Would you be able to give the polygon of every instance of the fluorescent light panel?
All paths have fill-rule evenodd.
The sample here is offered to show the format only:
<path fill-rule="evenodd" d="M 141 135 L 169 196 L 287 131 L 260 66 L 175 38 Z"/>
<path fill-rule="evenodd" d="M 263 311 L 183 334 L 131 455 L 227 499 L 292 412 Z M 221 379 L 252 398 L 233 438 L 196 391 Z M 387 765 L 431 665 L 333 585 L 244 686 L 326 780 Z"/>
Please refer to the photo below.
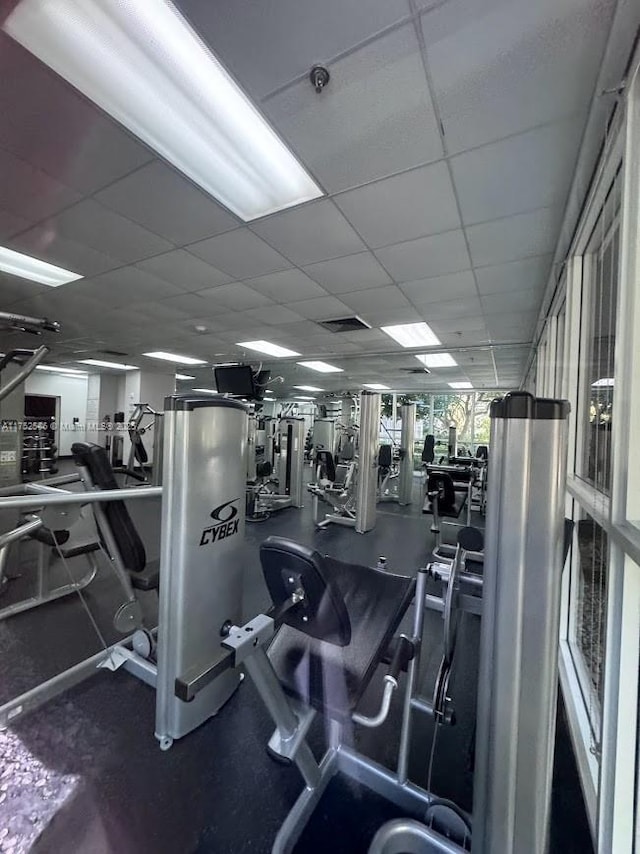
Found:
<path fill-rule="evenodd" d="M 204 190 L 246 221 L 320 197 L 322 191 L 292 154 L 173 4 L 164 0 L 120 3 L 109 0 L 21 0 L 4 23 L 5 31 Z"/>
<path fill-rule="evenodd" d="M 218 391 L 214 389 L 210 388 L 194 388 L 193 391 L 195 392 L 211 394 L 218 394 Z"/>
<path fill-rule="evenodd" d="M 457 382 L 451 382 L 447 384 L 453 389 L 461 390 L 466 389 L 473 389 L 472 383 L 467 381 L 461 381 Z"/>
<path fill-rule="evenodd" d="M 320 388 L 308 385 L 297 385 L 293 388 L 303 391 L 319 392 L 324 391 Z"/>
<path fill-rule="evenodd" d="M 122 370 L 140 370 L 137 366 L 130 365 L 122 363 L 116 363 L 107 361 L 92 359 L 85 359 L 83 360 L 77 360 L 81 363 L 97 367 L 101 367 Z"/>
<path fill-rule="evenodd" d="M 299 361 L 297 364 L 321 373 L 332 373 L 343 372 L 343 369 L 329 364 L 322 361 L 315 361 Z"/>
<path fill-rule="evenodd" d="M 53 287 L 57 287 L 84 277 L 80 274 L 64 269 L 38 259 L 4 247 L 0 247 L 0 271 L 37 283 Z"/>
<path fill-rule="evenodd" d="M 296 356 L 301 355 L 296 352 L 264 340 L 255 340 L 257 341 L 238 342 L 237 346 L 252 350 L 276 357 Z"/>
<path fill-rule="evenodd" d="M 416 358 L 424 365 L 429 368 L 437 368 L 457 366 L 457 363 L 449 353 L 441 353 L 437 354 L 426 354 L 416 355 Z"/>
<path fill-rule="evenodd" d="M 191 357 L 174 354 L 162 351 L 154 351 L 141 354 L 146 357 L 147 357 L 179 364 L 192 365 L 199 365 L 206 364 L 205 360 L 197 359 Z"/>
<path fill-rule="evenodd" d="M 182 374 L 176 374 L 175 377 L 176 380 L 191 380 L 195 379 L 195 376 Z"/>
<path fill-rule="evenodd" d="M 613 387 L 615 383 L 614 378 L 602 378 L 592 383 L 592 387 Z"/>
<path fill-rule="evenodd" d="M 296 399 L 305 400 L 315 400 L 315 396 L 303 395 L 294 395 L 295 400 Z"/>
<path fill-rule="evenodd" d="M 363 386 L 368 389 L 373 390 L 389 390 L 390 387 L 386 385 L 377 383 L 364 383 Z"/>
<path fill-rule="evenodd" d="M 423 322 L 418 323 L 384 326 L 380 329 L 395 340 L 402 346 L 407 348 L 411 348 L 427 346 L 436 346 L 440 345 L 440 341 L 427 324 Z"/>
<path fill-rule="evenodd" d="M 87 372 L 82 370 L 69 368 L 45 365 L 38 365 L 35 370 L 56 373 L 79 376 L 87 376 Z"/>

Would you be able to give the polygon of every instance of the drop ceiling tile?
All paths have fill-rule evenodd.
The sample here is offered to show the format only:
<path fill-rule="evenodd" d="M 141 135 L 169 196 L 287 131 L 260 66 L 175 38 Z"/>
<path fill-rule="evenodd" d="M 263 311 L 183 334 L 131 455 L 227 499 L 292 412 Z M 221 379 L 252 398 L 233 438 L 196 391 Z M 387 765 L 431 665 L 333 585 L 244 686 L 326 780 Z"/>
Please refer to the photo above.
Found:
<path fill-rule="evenodd" d="M 569 191 L 576 157 L 586 117 L 584 111 L 560 121 L 482 147 L 455 157 L 450 161 L 464 222 L 468 224 L 486 221 L 539 208 L 563 204 Z"/>
<path fill-rule="evenodd" d="M 198 295 L 205 299 L 209 299 L 224 306 L 227 311 L 241 311 L 271 305 L 272 301 L 266 296 L 240 282 L 236 282 L 199 291 Z"/>
<path fill-rule="evenodd" d="M 0 272 L 0 303 L 3 307 L 15 302 L 38 296 L 40 294 L 45 295 L 52 290 L 47 287 L 27 280 L 23 278 Z"/>
<path fill-rule="evenodd" d="M 332 296 L 328 296 L 291 303 L 291 308 L 300 314 L 304 318 L 316 320 L 336 318 L 348 316 L 351 312 L 348 306 L 344 303 Z M 333 333 L 327 333 L 328 336 Z"/>
<path fill-rule="evenodd" d="M 252 225 L 253 230 L 294 263 L 301 266 L 354 253 L 365 248 L 363 243 L 331 201 L 325 199 L 273 215 Z"/>
<path fill-rule="evenodd" d="M 231 277 L 183 249 L 178 249 L 137 262 L 137 266 L 175 285 L 186 292 L 199 290 L 229 283 Z"/>
<path fill-rule="evenodd" d="M 419 322 L 421 319 L 415 307 L 408 303 L 405 305 L 390 307 L 383 309 L 365 309 L 360 312 L 361 318 L 374 327 L 405 323 Z"/>
<path fill-rule="evenodd" d="M 265 294 L 276 302 L 285 303 L 326 296 L 325 290 L 311 280 L 306 274 L 295 268 L 247 280 L 247 284 L 254 289 Z"/>
<path fill-rule="evenodd" d="M 482 306 L 479 298 L 475 296 L 465 298 L 438 302 L 430 304 L 425 311 L 430 317 L 432 321 L 439 319 L 449 320 L 457 318 L 471 318 L 482 317 Z"/>
<path fill-rule="evenodd" d="M 509 263 L 492 266 L 476 268 L 475 273 L 479 291 L 481 296 L 492 294 L 509 292 L 534 288 L 544 288 L 548 279 L 552 258 L 552 254 L 547 254 Z"/>
<path fill-rule="evenodd" d="M 422 25 L 432 82 L 439 107 L 449 152 L 454 153 L 510 135 L 588 107 L 594 88 L 615 4 L 614 0 L 568 0 L 560 4 L 555 0 L 489 0 L 480 4 L 473 0 L 449 0 L 422 16 Z"/>
<path fill-rule="evenodd" d="M 190 252 L 236 279 L 246 279 L 290 268 L 292 264 L 259 237 L 247 228 L 241 228 L 188 246 Z"/>
<path fill-rule="evenodd" d="M 0 207 L 8 213 L 33 223 L 37 222 L 78 201 L 81 197 L 78 193 L 25 161 L 0 148 L 0 173 L 3 177 L 0 183 Z"/>
<path fill-rule="evenodd" d="M 303 316 L 295 311 L 281 305 L 270 305 L 265 307 L 250 309 L 244 313 L 256 322 L 263 323 L 276 326 L 282 324 L 294 323 L 303 320 Z"/>
<path fill-rule="evenodd" d="M 539 309 L 542 299 L 544 289 L 537 288 L 535 289 L 520 290 L 512 292 L 489 295 L 481 298 L 483 310 L 488 323 L 490 315 L 503 314 L 507 312 L 516 311 L 528 312 Z"/>
<path fill-rule="evenodd" d="M 173 168 L 155 160 L 108 187 L 96 195 L 97 200 L 107 207 L 147 228 L 177 245 L 187 244 L 237 228 L 239 224 L 238 220 Z"/>
<path fill-rule="evenodd" d="M 310 3 L 301 4 L 299 0 L 281 0 L 276 4 L 267 5 L 250 0 L 218 0 L 213 4 L 208 0 L 179 0 L 178 4 L 201 35 L 240 82 L 260 97 L 300 76 L 307 77 L 314 58 L 321 57 L 327 59 L 342 53 L 408 15 L 410 10 L 407 0 L 368 0 L 365 15 L 358 4 L 346 4 L 341 0 L 327 0 L 321 5 Z M 310 97 L 315 97 L 308 82 Z"/>
<path fill-rule="evenodd" d="M 429 307 L 425 306 L 422 314 L 424 320 L 430 324 L 434 332 L 439 336 L 448 333 L 453 333 L 477 331 L 481 331 L 486 329 L 486 321 L 481 313 L 464 317 L 455 317 L 453 318 L 441 315 L 437 317 L 434 316 Z"/>
<path fill-rule="evenodd" d="M 465 270 L 471 266 L 462 230 L 455 230 L 443 234 L 425 237 L 376 250 L 376 256 L 396 282 L 408 282 Z"/>
<path fill-rule="evenodd" d="M 111 300 L 126 298 L 132 303 L 141 302 L 147 300 L 151 302 L 174 296 L 181 293 L 176 287 L 134 266 L 127 266 L 102 274 L 91 279 L 92 291 L 99 287 L 104 304 L 108 305 Z M 82 282 L 74 283 L 79 293 L 83 293 Z"/>
<path fill-rule="evenodd" d="M 4 210 L 0 210 L 0 237 L 3 238 L 16 234 L 28 228 L 30 224 L 28 220 L 24 218 Z"/>
<path fill-rule="evenodd" d="M 163 304 L 170 307 L 185 312 L 186 317 L 197 319 L 208 317 L 208 313 L 211 303 L 196 294 L 188 293 L 183 293 L 177 296 L 162 300 Z"/>
<path fill-rule="evenodd" d="M 343 193 L 336 197 L 336 203 L 370 248 L 376 248 L 395 243 L 460 228 L 460 220 L 448 168 L 444 160 L 434 164 L 416 169 Z"/>
<path fill-rule="evenodd" d="M 466 233 L 474 266 L 488 266 L 548 253 L 554 250 L 559 226 L 562 219 L 562 208 L 544 208 L 538 210 L 467 227 Z"/>
<path fill-rule="evenodd" d="M 121 266 L 121 262 L 98 251 L 84 244 L 62 236 L 56 227 L 55 221 L 50 220 L 26 231 L 9 241 L 11 248 L 87 277 L 96 275 Z"/>
<path fill-rule="evenodd" d="M 164 304 L 161 302 L 146 301 L 139 304 L 133 304 L 131 307 L 137 310 L 144 310 L 148 319 L 147 322 L 177 321 L 183 319 L 187 316 L 187 312 L 181 310 Z"/>
<path fill-rule="evenodd" d="M 443 153 L 439 129 L 430 98 L 416 34 L 411 23 L 385 35 L 328 66 L 332 78 L 326 90 L 318 98 L 310 87 L 307 77 L 267 100 L 263 106 L 276 127 L 324 187 L 334 193 L 441 158 Z"/>
<path fill-rule="evenodd" d="M 357 313 L 368 311 L 370 312 L 388 309 L 409 308 L 410 306 L 409 302 L 397 286 L 393 285 L 383 287 L 358 291 L 341 295 L 341 300 Z"/>
<path fill-rule="evenodd" d="M 463 298 L 477 296 L 477 292 L 473 272 L 469 270 L 465 270 L 458 273 L 424 279 L 405 283 L 400 285 L 400 289 L 413 304 L 420 307 L 426 304 L 457 298 Z"/>
<path fill-rule="evenodd" d="M 318 263 L 303 268 L 307 274 L 331 293 L 337 294 L 386 285 L 391 283 L 391 279 L 371 252 L 364 252 Z"/>
<path fill-rule="evenodd" d="M 49 225 L 63 237 L 88 246 L 106 255 L 127 263 L 140 260 L 167 251 L 173 247 L 167 241 L 125 218 L 111 211 L 92 199 L 86 199 L 54 217 Z"/>
<path fill-rule="evenodd" d="M 67 186 L 88 195 L 153 158 L 151 152 L 95 106 L 4 33 L 0 33 L 0 113 L 3 117 L 0 127 L 0 146 L 27 161 Z"/>

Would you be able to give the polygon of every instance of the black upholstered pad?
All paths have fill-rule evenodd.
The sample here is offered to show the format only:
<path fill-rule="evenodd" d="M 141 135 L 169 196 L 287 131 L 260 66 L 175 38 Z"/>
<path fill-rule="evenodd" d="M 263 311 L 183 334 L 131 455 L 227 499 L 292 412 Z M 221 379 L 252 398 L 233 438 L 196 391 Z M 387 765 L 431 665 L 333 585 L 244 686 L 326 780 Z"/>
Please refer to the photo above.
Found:
<path fill-rule="evenodd" d="M 119 500 L 104 503 L 104 512 L 126 569 L 131 572 L 142 573 L 146 564 L 146 555 L 144 546 L 132 521 L 124 502 Z M 89 443 L 74 443 L 71 448 L 74 459 L 79 464 L 87 468 L 95 485 L 103 490 L 119 489 L 106 450 L 100 446 Z M 102 540 L 104 535 L 99 531 Z"/>
<path fill-rule="evenodd" d="M 286 602 L 297 589 L 304 590 L 304 598 L 297 607 L 288 611 L 283 622 L 309 636 L 341 646 L 347 646 L 351 639 L 351 626 L 341 591 L 326 570 L 326 559 L 316 550 L 282 537 L 270 536 L 260 546 L 260 556 L 264 578 L 274 605 L 278 607 Z"/>
<path fill-rule="evenodd" d="M 328 715 L 343 720 L 350 717 L 374 673 L 413 597 L 415 584 L 413 579 L 354 564 L 348 564 L 325 556 L 323 571 L 341 592 L 351 625 L 352 632 L 351 643 L 342 647 L 310 637 L 286 625 L 279 630 L 269 648 L 269 657 L 286 691 Z"/>
<path fill-rule="evenodd" d="M 455 492 L 455 500 L 453 505 L 445 510 L 438 506 L 438 513 L 440 517 L 449 518 L 458 518 L 466 505 L 468 496 L 468 492 Z M 432 503 L 428 495 L 426 495 L 422 510 L 423 514 L 432 514 L 433 512 Z"/>

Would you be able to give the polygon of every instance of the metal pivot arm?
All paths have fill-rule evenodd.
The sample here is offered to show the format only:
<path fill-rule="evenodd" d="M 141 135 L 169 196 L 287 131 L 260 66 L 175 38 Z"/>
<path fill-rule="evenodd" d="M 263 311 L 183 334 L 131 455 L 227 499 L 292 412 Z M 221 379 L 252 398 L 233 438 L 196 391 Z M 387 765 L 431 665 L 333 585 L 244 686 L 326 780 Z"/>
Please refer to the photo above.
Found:
<path fill-rule="evenodd" d="M 39 334 L 43 331 L 47 331 L 56 333 L 60 333 L 60 324 L 47 318 L 40 318 L 11 313 L 5 312 L 0 312 L 0 327 L 4 327 Z"/>
<path fill-rule="evenodd" d="M 49 352 L 49 348 L 43 345 L 33 352 L 31 357 L 23 366 L 19 372 L 0 389 L 0 401 L 4 399 L 13 391 L 27 379 Z M 7 354 L 0 368 L 5 367 L 8 362 L 12 354 Z M 13 353 L 19 352 L 24 353 L 29 351 L 13 351 Z"/>

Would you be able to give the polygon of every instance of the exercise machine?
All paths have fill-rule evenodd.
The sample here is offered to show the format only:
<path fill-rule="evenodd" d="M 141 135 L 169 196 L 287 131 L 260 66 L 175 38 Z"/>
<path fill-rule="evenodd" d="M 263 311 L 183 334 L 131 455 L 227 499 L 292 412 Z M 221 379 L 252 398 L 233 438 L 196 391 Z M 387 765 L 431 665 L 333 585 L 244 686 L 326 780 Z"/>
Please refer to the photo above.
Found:
<path fill-rule="evenodd" d="M 409 781 L 408 770 L 414 715 L 422 712 L 434 716 L 437 730 L 448 719 L 447 677 L 438 678 L 439 694 L 431 703 L 416 693 L 421 651 L 427 569 L 420 569 L 416 579 L 342 562 L 281 538 L 270 538 L 261 546 L 261 563 L 274 608 L 243 625 L 231 624 L 214 657 L 198 669 L 180 673 L 175 684 L 176 694 L 187 706 L 220 677 L 242 665 L 253 680 L 277 727 L 268 745 L 271 754 L 297 766 L 306 785 L 277 834 L 273 854 L 290 854 L 331 779 L 340 772 L 396 804 L 408 818 L 381 826 L 369 854 L 468 852 L 471 839 L 473 854 L 543 854 L 547 850 L 557 691 L 557 646 L 564 533 L 563 515 L 569 404 L 565 401 L 539 399 L 518 391 L 491 405 L 492 445 L 483 591 L 473 815 L 441 807 L 431 793 Z M 407 667 L 397 767 L 393 772 L 346 746 L 344 734 L 354 724 L 376 728 L 386 719 L 402 668 Z M 445 617 L 443 664 L 449 670 L 455 648 L 457 583 L 461 566 L 460 558 L 452 565 L 443 610 Z M 389 660 L 378 713 L 367 717 L 356 708 L 377 667 Z M 329 719 L 329 748 L 318 763 L 305 738 L 318 710 Z M 413 600 L 411 632 L 391 641 Z"/>
<path fill-rule="evenodd" d="M 218 641 L 210 626 L 240 621 L 243 583 L 241 548 L 244 532 L 245 455 L 247 436 L 247 410 L 243 404 L 226 398 L 173 395 L 165 399 L 165 445 L 163 487 L 116 488 L 105 448 L 83 443 L 75 450 L 87 491 L 77 493 L 51 488 L 45 493 L 0 497 L 0 509 L 28 510 L 88 504 L 97 511 L 96 520 L 103 546 L 114 563 L 119 562 L 133 587 L 133 575 L 145 580 L 145 589 L 159 589 L 159 611 L 157 632 L 144 627 L 37 687 L 0 706 L 0 728 L 100 670 L 126 670 L 156 689 L 156 735 L 163 750 L 216 713 L 235 691 L 241 679 L 240 672 L 229 672 L 187 707 L 174 696 L 174 683 L 178 674 L 189 670 L 218 651 Z M 127 511 L 125 500 L 162 498 L 161 551 L 159 561 L 147 561 L 144 548 Z M 123 613 L 134 630 L 136 607 L 129 605 Z"/>
<path fill-rule="evenodd" d="M 147 403 L 136 403 L 127 424 L 127 429 L 130 441 L 130 448 L 127 465 L 124 469 L 125 479 L 125 486 L 130 479 L 156 486 L 161 485 L 163 444 L 163 413 L 156 411 Z M 149 464 L 149 457 L 143 438 L 152 428 L 154 432 L 152 462 Z M 151 419 L 145 422 L 147 416 Z"/>
<path fill-rule="evenodd" d="M 365 391 L 361 393 L 359 406 L 360 422 L 357 459 L 351 455 L 351 448 L 355 447 L 354 437 L 345 431 L 345 436 L 350 436 L 350 442 L 342 444 L 342 454 L 337 464 L 334 456 L 327 451 L 318 451 L 317 480 L 307 486 L 314 497 L 314 519 L 318 528 L 324 528 L 331 524 L 353 527 L 359 533 L 365 533 L 375 527 L 378 480 L 380 394 Z M 320 518 L 319 501 L 330 504 L 331 511 Z M 345 448 L 350 449 L 345 455 Z"/>
<path fill-rule="evenodd" d="M 413 488 L 413 459 L 416 413 L 416 403 L 402 404 L 400 408 L 401 430 L 399 448 L 392 444 L 381 444 L 379 448 L 378 467 L 378 501 L 394 501 L 403 506 L 411 504 Z"/>
<path fill-rule="evenodd" d="M 290 507 L 303 507 L 303 483 L 305 427 L 303 418 L 295 417 L 283 417 L 278 422 L 275 458 L 275 467 L 266 460 L 256 465 L 254 478 L 247 482 L 247 518 L 252 521 L 261 521 L 269 517 L 273 512 Z"/>

